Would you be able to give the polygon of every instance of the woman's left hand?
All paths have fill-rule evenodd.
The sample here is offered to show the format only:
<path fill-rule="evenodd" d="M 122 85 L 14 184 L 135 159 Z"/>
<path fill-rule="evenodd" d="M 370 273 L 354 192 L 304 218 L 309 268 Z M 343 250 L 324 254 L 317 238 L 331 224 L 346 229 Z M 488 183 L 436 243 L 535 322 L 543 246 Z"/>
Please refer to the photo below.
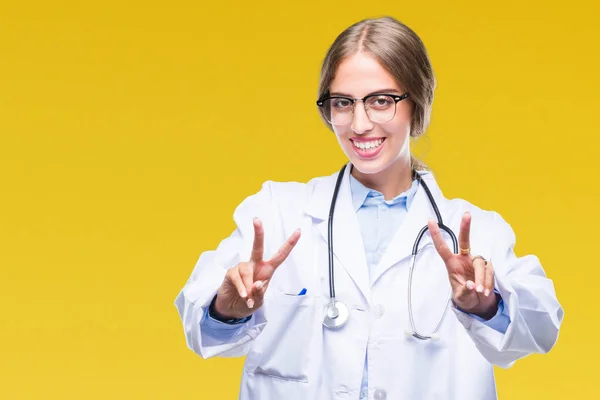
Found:
<path fill-rule="evenodd" d="M 473 257 L 470 253 L 470 235 L 471 215 L 467 211 L 462 218 L 458 240 L 459 246 L 459 254 L 454 254 L 442 237 L 439 226 L 435 220 L 428 220 L 428 227 L 436 249 L 445 263 L 453 292 L 452 300 L 457 307 L 464 311 L 478 316 L 487 320 L 491 318 L 496 314 L 498 307 L 498 302 L 494 293 L 494 273 L 491 261 L 486 261 L 482 258 L 477 256 Z"/>

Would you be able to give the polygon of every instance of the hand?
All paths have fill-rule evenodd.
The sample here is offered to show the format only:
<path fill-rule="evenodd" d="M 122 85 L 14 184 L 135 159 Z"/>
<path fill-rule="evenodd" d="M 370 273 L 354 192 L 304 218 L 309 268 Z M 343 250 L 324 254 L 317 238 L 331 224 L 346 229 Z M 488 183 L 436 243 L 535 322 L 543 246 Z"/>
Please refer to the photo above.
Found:
<path fill-rule="evenodd" d="M 487 320 L 493 317 L 497 311 L 498 303 L 494 291 L 494 275 L 492 261 L 485 261 L 481 258 L 473 257 L 469 254 L 455 254 L 448 246 L 442 236 L 437 222 L 433 220 L 428 220 L 428 227 L 436 249 L 445 263 L 452 289 L 452 300 L 456 306 L 464 311 L 481 317 Z M 470 235 L 471 215 L 467 211 L 462 217 L 458 241 L 460 249 L 470 249 Z"/>
<path fill-rule="evenodd" d="M 215 304 L 215 309 L 218 314 L 226 318 L 245 318 L 262 306 L 264 295 L 270 280 L 276 270 L 288 256 L 300 238 L 300 230 L 296 230 L 287 240 L 274 257 L 267 261 L 263 260 L 264 244 L 264 231 L 260 220 L 256 217 L 253 222 L 255 235 L 250 261 L 242 262 L 228 270 L 222 284 L 217 293 Z"/>

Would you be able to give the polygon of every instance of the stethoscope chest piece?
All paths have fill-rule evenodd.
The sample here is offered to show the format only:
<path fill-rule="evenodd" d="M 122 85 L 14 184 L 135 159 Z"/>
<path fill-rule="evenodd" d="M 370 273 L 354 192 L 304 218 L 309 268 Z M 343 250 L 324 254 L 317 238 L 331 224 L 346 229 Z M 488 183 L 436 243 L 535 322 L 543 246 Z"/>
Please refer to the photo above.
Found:
<path fill-rule="evenodd" d="M 349 311 L 347 307 L 344 303 L 337 301 L 333 300 L 324 306 L 324 312 L 323 325 L 328 328 L 333 329 L 337 329 L 342 327 L 348 320 L 349 315 Z"/>
<path fill-rule="evenodd" d="M 344 165 L 338 175 L 331 202 L 328 223 L 329 288 L 330 302 L 324 306 L 324 312 L 323 325 L 330 329 L 338 329 L 348 322 L 349 314 L 347 306 L 343 303 L 335 301 L 334 264 L 333 241 L 333 219 L 335 206 L 337 197 L 346 166 Z M 406 336 L 411 336 L 423 340 L 439 340 L 439 336 L 438 331 L 443 321 L 451 297 L 451 291 L 449 292 L 447 302 L 442 314 L 433 332 L 429 335 L 425 335 L 418 332 L 414 320 L 412 305 L 412 277 L 420 241 L 428 229 L 426 224 L 418 234 L 413 246 L 411 264 L 409 272 L 408 287 L 408 310 L 411 327 Z M 443 220 L 433 196 L 425 182 L 419 173 L 415 173 L 414 176 L 422 186 L 426 194 L 435 213 L 440 229 L 448 233 L 452 240 L 453 244 L 454 254 L 458 254 L 458 241 L 455 235 L 451 229 L 443 224 Z"/>

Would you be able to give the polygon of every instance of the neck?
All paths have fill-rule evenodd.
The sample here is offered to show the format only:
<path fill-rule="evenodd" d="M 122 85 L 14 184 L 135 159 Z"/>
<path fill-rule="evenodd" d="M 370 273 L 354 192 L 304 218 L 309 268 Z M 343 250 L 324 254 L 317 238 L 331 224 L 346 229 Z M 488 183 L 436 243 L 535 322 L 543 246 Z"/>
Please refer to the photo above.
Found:
<path fill-rule="evenodd" d="M 365 186 L 370 189 L 378 191 L 384 195 L 385 200 L 390 200 L 409 189 L 412 184 L 412 171 L 410 158 L 408 159 L 398 159 L 390 166 L 384 170 L 374 174 L 364 174 L 353 167 L 351 172 L 354 177 Z"/>

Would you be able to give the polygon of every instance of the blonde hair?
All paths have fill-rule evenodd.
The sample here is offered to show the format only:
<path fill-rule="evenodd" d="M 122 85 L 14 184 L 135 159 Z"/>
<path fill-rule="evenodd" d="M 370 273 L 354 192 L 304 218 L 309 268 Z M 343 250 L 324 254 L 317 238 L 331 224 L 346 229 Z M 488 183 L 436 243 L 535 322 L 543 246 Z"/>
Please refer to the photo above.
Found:
<path fill-rule="evenodd" d="M 317 98 L 321 98 L 329 93 L 330 86 L 339 65 L 345 58 L 359 52 L 367 52 L 378 61 L 411 96 L 407 99 L 414 103 L 411 119 L 411 137 L 415 138 L 424 133 L 429 124 L 436 82 L 431 63 L 424 44 L 415 32 L 405 25 L 392 17 L 384 17 L 375 19 L 365 19 L 352 25 L 339 34 L 329 49 L 323 61 Z M 413 165 L 422 169 L 426 165 L 413 157 L 411 161 Z M 321 112 L 321 117 L 329 128 L 334 129 Z"/>

